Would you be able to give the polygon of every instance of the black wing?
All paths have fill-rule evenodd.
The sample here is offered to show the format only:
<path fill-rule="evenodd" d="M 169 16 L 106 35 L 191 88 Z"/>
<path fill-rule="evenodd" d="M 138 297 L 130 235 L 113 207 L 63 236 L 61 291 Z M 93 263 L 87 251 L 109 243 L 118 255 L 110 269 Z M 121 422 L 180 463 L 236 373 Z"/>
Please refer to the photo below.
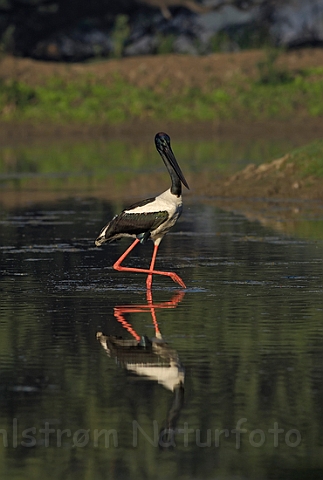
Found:
<path fill-rule="evenodd" d="M 110 222 L 109 233 L 114 235 L 123 234 L 137 234 L 149 232 L 154 230 L 167 220 L 169 215 L 167 211 L 158 211 L 160 212 L 137 213 L 128 213 L 122 212 L 120 215 L 116 217 Z"/>
<path fill-rule="evenodd" d="M 144 234 L 143 241 L 149 238 L 149 233 L 157 228 L 167 220 L 169 216 L 168 211 L 163 211 L 143 213 L 129 213 L 124 211 L 119 215 L 115 216 L 109 223 L 108 225 L 104 227 L 96 241 L 96 245 L 99 245 L 107 241 L 111 241 L 123 236 Z M 135 206 L 143 206 L 138 204 Z"/>

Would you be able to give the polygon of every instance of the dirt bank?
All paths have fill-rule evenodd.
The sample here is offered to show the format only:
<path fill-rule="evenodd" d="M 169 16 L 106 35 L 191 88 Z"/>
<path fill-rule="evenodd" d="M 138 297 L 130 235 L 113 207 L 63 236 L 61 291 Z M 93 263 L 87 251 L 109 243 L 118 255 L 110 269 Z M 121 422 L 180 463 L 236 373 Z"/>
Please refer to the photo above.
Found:
<path fill-rule="evenodd" d="M 219 196 L 227 198 L 259 199 L 272 198 L 283 200 L 290 199 L 315 200 L 323 201 L 323 197 L 322 178 L 317 178 L 314 176 L 301 176 L 295 164 L 290 160 L 290 156 L 287 153 L 284 157 L 256 166 L 252 164 L 248 165 L 245 169 L 215 184 L 204 179 L 203 185 L 196 188 L 200 191 L 204 191 L 207 196 Z"/>
<path fill-rule="evenodd" d="M 19 80 L 31 85 L 43 84 L 50 77 L 54 76 L 68 81 L 83 76 L 96 78 L 104 83 L 108 84 L 118 76 L 123 78 L 128 82 L 139 87 L 148 87 L 158 92 L 160 87 L 166 80 L 170 92 L 179 92 L 185 87 L 195 87 L 203 90 L 211 86 L 220 85 L 235 76 L 254 78 L 259 74 L 258 63 L 266 59 L 266 53 L 263 49 L 229 53 L 216 53 L 205 56 L 175 55 L 144 56 L 88 63 L 69 64 L 56 62 L 45 62 L 29 59 L 6 56 L 0 60 L 0 78 L 4 80 L 9 79 Z M 277 67 L 282 67 L 291 72 L 297 72 L 302 69 L 323 66 L 323 49 L 317 48 L 315 49 L 301 49 L 289 51 L 280 55 L 276 62 Z"/>

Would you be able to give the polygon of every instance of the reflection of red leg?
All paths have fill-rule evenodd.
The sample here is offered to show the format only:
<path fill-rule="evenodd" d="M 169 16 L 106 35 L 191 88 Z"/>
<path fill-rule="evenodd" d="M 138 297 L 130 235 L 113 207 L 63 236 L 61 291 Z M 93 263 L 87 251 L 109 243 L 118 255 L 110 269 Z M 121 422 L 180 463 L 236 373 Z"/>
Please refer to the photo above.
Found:
<path fill-rule="evenodd" d="M 156 337 L 161 339 L 162 337 L 161 333 L 159 329 L 159 328 L 155 311 L 155 308 L 153 307 L 152 306 L 150 310 L 152 318 L 155 330 L 155 335 Z"/>
<path fill-rule="evenodd" d="M 114 315 L 118 322 L 139 342 L 141 338 L 134 329 L 131 325 L 124 317 L 124 313 L 131 312 L 147 312 L 150 310 L 155 331 L 155 336 L 158 338 L 162 338 L 161 332 L 160 332 L 157 320 L 154 306 L 149 307 L 148 304 L 145 309 L 141 308 L 135 308 L 133 309 L 121 307 L 114 307 Z"/>
<path fill-rule="evenodd" d="M 146 294 L 147 300 L 147 304 L 135 305 L 128 305 L 118 306 L 114 308 L 114 316 L 131 335 L 139 342 L 141 338 L 134 330 L 130 323 L 128 323 L 124 317 L 124 314 L 129 313 L 133 313 L 146 312 L 150 311 L 155 329 L 155 336 L 158 338 L 162 338 L 157 321 L 155 309 L 164 308 L 176 308 L 179 302 L 181 302 L 185 295 L 185 292 L 181 291 L 176 293 L 170 301 L 163 302 L 156 304 L 153 303 L 152 293 L 151 290 L 147 290 Z"/>
<path fill-rule="evenodd" d="M 147 300 L 147 304 L 125 305 L 119 306 L 115 308 L 124 313 L 139 312 L 143 312 L 148 309 L 152 307 L 157 308 L 176 308 L 179 302 L 181 302 L 185 295 L 185 292 L 183 291 L 176 292 L 176 293 L 170 301 L 161 302 L 157 304 L 158 303 L 153 303 L 152 293 L 150 289 L 146 291 Z"/>
<path fill-rule="evenodd" d="M 122 262 L 139 242 L 139 239 L 135 239 L 133 243 L 130 246 L 121 256 L 115 263 L 113 266 L 113 268 L 119 271 L 123 271 L 144 273 L 148 273 L 147 282 L 146 280 L 147 289 L 151 290 L 152 280 L 152 275 L 155 274 L 169 276 L 173 281 L 177 283 L 184 288 L 186 288 L 186 286 L 182 279 L 174 272 L 167 272 L 154 270 L 155 263 L 158 249 L 158 245 L 156 244 L 154 245 L 154 249 L 150 266 L 149 270 L 147 269 L 143 269 L 131 267 L 125 267 L 121 266 Z"/>
<path fill-rule="evenodd" d="M 155 308 L 176 308 L 179 302 L 180 303 L 185 296 L 185 292 L 183 291 L 176 292 L 176 293 L 171 300 L 162 302 L 157 304 L 158 303 L 153 304 L 152 291 L 147 289 L 146 293 L 147 303 L 146 309 L 152 306 Z M 140 307 L 145 307 L 145 304 Z"/>
<path fill-rule="evenodd" d="M 123 315 L 122 306 L 121 308 L 117 307 L 115 307 L 114 311 L 114 315 L 115 317 L 130 334 L 139 342 L 141 338 L 133 328 L 125 319 Z"/>

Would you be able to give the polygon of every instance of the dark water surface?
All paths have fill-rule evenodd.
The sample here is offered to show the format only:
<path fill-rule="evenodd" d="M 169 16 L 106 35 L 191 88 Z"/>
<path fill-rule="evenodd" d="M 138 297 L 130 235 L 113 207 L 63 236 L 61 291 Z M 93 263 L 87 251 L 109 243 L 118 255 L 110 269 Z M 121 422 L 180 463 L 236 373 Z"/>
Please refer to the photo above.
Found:
<path fill-rule="evenodd" d="M 189 287 L 183 292 L 169 278 L 154 278 L 152 297 L 145 291 L 145 275 L 115 272 L 111 266 L 130 242 L 125 241 L 100 248 L 94 247 L 94 240 L 104 223 L 120 206 L 93 198 L 71 198 L 63 200 L 17 207 L 2 207 L 0 217 L 0 346 L 1 365 L 0 376 L 0 478 L 7 479 L 231 479 L 320 479 L 323 474 L 323 268 L 323 240 L 284 234 L 239 215 L 193 199 L 186 201 L 184 216 L 162 242 L 156 266 L 162 270 L 175 270 Z M 135 266 L 148 266 L 152 248 L 150 243 L 136 248 L 128 262 Z"/>

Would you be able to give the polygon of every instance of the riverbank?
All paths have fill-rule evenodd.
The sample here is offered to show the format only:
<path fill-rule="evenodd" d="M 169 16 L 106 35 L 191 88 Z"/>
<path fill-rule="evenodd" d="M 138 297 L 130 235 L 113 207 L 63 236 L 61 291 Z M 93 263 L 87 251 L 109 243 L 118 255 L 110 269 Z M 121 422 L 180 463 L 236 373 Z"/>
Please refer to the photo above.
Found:
<path fill-rule="evenodd" d="M 203 187 L 205 193 L 213 196 L 251 198 L 277 198 L 281 200 L 292 199 L 315 200 L 323 201 L 323 195 L 322 183 L 323 175 L 323 140 L 318 140 L 287 154 L 280 158 L 257 166 L 253 164 L 249 164 L 245 169 L 225 179 L 215 187 L 210 183 L 205 183 Z"/>
<path fill-rule="evenodd" d="M 32 143 L 50 145 L 59 140 L 71 142 L 88 139 L 95 141 L 127 138 L 133 144 L 146 138 L 150 142 L 157 131 L 167 131 L 175 141 L 228 139 L 243 143 L 251 139 L 268 138 L 282 139 L 298 138 L 296 145 L 303 146 L 322 137 L 323 95 L 323 49 L 301 49 L 282 53 L 272 58 L 268 52 L 257 50 L 246 52 L 215 54 L 202 57 L 171 55 L 131 58 L 92 63 L 72 64 L 53 63 L 8 57 L 3 57 L 0 63 L 1 100 L 0 121 L 0 146 L 5 147 Z M 323 200 L 321 177 L 314 168 L 307 174 L 292 159 L 295 153 L 286 151 L 283 159 L 259 166 L 250 166 L 234 175 L 213 179 L 199 175 L 193 178 L 194 194 L 227 199 L 269 198 Z M 323 158 L 322 147 L 315 149 L 315 158 Z M 140 193 L 140 179 L 136 185 L 139 191 L 132 190 L 133 196 Z M 315 163 L 312 153 L 305 162 Z M 105 96 L 108 90 L 108 104 Z"/>

